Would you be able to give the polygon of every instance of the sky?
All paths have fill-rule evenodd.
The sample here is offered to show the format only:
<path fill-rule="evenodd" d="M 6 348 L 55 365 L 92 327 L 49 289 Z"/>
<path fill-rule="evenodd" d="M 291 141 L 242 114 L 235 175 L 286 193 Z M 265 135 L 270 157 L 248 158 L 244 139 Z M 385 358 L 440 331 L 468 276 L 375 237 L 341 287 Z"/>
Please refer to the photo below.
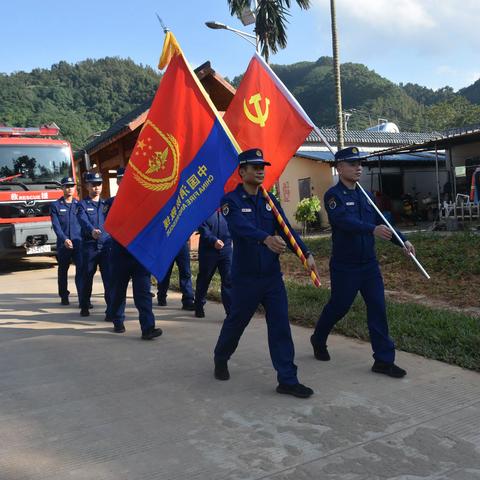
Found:
<path fill-rule="evenodd" d="M 246 41 L 229 31 L 208 29 L 203 22 L 213 20 L 253 33 L 252 26 L 244 27 L 237 18 L 230 16 L 227 0 L 81 0 L 52 0 L 45 2 L 26 0 L 19 2 L 0 0 L 0 28 L 4 45 L 0 50 L 0 72 L 30 71 L 35 68 L 47 68 L 62 60 L 73 63 L 89 58 L 102 58 L 108 56 L 129 57 L 137 63 L 156 68 L 163 41 L 163 32 L 156 16 L 157 12 L 176 36 L 188 60 L 195 67 L 209 60 L 216 71 L 231 79 L 245 70 L 254 48 Z M 395 83 L 415 83 L 435 89 L 448 85 L 456 90 L 469 85 L 480 77 L 480 0 L 336 0 L 337 18 L 341 62 L 360 62 Z M 323 56 L 331 56 L 330 0 L 311 0 L 312 6 L 308 11 L 299 9 L 293 1 L 288 27 L 288 47 L 270 58 L 271 63 L 286 64 L 307 60 L 314 61 Z"/>

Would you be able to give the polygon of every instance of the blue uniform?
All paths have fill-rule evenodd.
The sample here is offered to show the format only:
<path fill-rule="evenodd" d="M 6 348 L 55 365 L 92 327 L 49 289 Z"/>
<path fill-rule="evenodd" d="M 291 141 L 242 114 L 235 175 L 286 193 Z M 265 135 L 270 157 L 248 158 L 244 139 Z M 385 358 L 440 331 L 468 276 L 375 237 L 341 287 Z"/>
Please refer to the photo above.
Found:
<path fill-rule="evenodd" d="M 81 285 L 81 266 L 82 262 L 81 249 L 81 240 L 80 227 L 77 216 L 79 202 L 74 198 L 70 204 L 66 202 L 64 196 L 56 201 L 51 206 L 51 216 L 52 226 L 57 238 L 58 284 L 58 290 L 59 296 L 63 299 L 67 299 L 70 293 L 68 289 L 68 270 L 72 260 L 76 268 L 75 277 L 75 282 L 78 296 L 80 297 Z M 73 244 L 73 249 L 67 248 L 64 243 L 69 238 Z"/>
<path fill-rule="evenodd" d="M 82 292 L 80 302 L 80 309 L 88 309 L 92 290 L 93 278 L 98 266 L 100 267 L 101 276 L 104 288 L 104 297 L 108 306 L 110 299 L 110 270 L 109 259 L 111 244 L 111 237 L 104 229 L 104 224 L 109 208 L 109 202 L 105 200 L 101 199 L 97 202 L 88 197 L 79 202 L 78 215 L 78 219 L 81 227 L 82 243 Z M 102 231 L 101 237 L 97 240 L 93 238 L 91 233 L 93 229 L 98 229 Z"/>
<path fill-rule="evenodd" d="M 393 340 L 389 337 L 386 313 L 383 281 L 375 251 L 375 239 L 373 233 L 376 226 L 384 222 L 358 188 L 349 189 L 340 181 L 337 185 L 329 189 L 324 196 L 324 202 L 332 229 L 332 254 L 330 262 L 331 298 L 323 310 L 312 337 L 312 343 L 325 346 L 328 335 L 336 323 L 347 313 L 359 291 L 364 299 L 367 309 L 367 321 L 375 360 L 387 363 L 394 363 L 395 349 Z M 406 239 L 401 233 L 397 232 L 404 241 Z M 392 237 L 394 244 L 399 242 Z"/>
<path fill-rule="evenodd" d="M 112 280 L 111 289 L 111 300 L 107 310 L 107 316 L 114 324 L 117 328 L 123 326 L 125 315 L 126 294 L 129 281 L 132 280 L 133 296 L 135 305 L 139 313 L 139 317 L 142 333 L 145 333 L 155 328 L 155 320 L 152 309 L 151 284 L 151 276 L 149 271 L 124 247 L 113 239 L 112 241 L 111 254 L 111 276 Z"/>
<path fill-rule="evenodd" d="M 289 243 L 274 217 L 270 207 L 260 192 L 255 195 L 249 195 L 240 184 L 236 189 L 225 196 L 222 201 L 222 212 L 227 222 L 234 243 L 232 267 L 232 304 L 230 312 L 223 324 L 215 350 L 215 361 L 227 361 L 236 349 L 241 336 L 258 306 L 262 304 L 265 309 L 270 353 L 273 365 L 276 370 L 279 383 L 287 385 L 294 385 L 298 383 L 296 366 L 294 362 L 294 349 L 288 316 L 288 301 L 280 267 L 279 256 L 270 250 L 263 242 L 269 236 L 279 234 Z M 292 228 L 291 231 L 305 255 L 309 255 L 306 246 Z M 280 212 L 288 225 L 286 218 L 279 204 L 273 199 Z"/>
<path fill-rule="evenodd" d="M 159 282 L 157 278 L 157 296 L 159 303 L 166 301 L 168 288 L 170 284 L 170 279 L 174 264 L 175 262 L 178 268 L 180 289 L 182 293 L 182 303 L 184 307 L 192 307 L 194 303 L 194 293 L 191 278 L 190 255 L 190 249 L 187 241 L 181 248 L 170 267 L 164 278 Z"/>
<path fill-rule="evenodd" d="M 229 312 L 231 304 L 231 286 L 232 240 L 227 223 L 220 211 L 217 211 L 198 227 L 200 237 L 198 253 L 199 270 L 196 282 L 195 301 L 196 308 L 203 307 L 206 302 L 205 298 L 212 278 L 218 268 L 221 279 L 221 297 L 227 316 Z M 224 244 L 223 249 L 215 249 L 215 243 L 220 239 Z"/>

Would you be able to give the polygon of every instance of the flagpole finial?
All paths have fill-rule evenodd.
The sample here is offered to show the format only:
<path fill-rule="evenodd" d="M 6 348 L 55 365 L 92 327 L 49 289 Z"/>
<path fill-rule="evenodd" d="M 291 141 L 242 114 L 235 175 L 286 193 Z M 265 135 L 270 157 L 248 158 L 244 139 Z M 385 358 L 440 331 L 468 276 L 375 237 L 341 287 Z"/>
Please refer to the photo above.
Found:
<path fill-rule="evenodd" d="M 166 34 L 169 30 L 167 26 L 164 23 L 158 13 L 156 13 L 157 18 L 159 21 L 163 30 L 164 34 Z"/>

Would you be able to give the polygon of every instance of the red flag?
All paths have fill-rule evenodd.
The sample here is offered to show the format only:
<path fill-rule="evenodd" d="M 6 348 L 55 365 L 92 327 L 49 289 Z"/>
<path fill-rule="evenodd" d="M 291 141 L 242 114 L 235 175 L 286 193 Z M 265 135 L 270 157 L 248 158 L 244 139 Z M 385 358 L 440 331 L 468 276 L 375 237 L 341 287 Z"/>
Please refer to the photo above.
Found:
<path fill-rule="evenodd" d="M 263 184 L 266 189 L 271 188 L 278 179 L 288 163 L 314 127 L 312 122 L 286 87 L 260 56 L 256 53 L 252 59 L 237 91 L 223 118 L 242 150 L 257 148 L 262 149 L 265 160 L 270 162 L 272 166 L 265 169 L 265 178 Z M 225 191 L 229 191 L 235 188 L 241 181 L 236 171 L 225 185 Z"/>

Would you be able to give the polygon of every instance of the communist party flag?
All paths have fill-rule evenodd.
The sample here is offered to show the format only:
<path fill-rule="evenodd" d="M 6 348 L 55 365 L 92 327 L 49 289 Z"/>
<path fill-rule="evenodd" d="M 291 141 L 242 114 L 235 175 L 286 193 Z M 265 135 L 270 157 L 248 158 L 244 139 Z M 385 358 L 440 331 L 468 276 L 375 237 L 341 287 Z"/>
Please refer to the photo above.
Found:
<path fill-rule="evenodd" d="M 265 169 L 265 178 L 263 184 L 266 189 L 271 188 L 278 179 L 289 161 L 315 126 L 293 96 L 260 55 L 255 53 L 236 93 L 223 118 L 237 141 L 242 150 L 257 148 L 262 149 L 265 160 L 273 164 Z M 236 171 L 227 183 L 225 191 L 233 190 L 241 180 Z"/>
<path fill-rule="evenodd" d="M 142 129 L 133 150 L 117 195 L 108 216 L 105 227 L 115 240 L 125 247 L 154 275 L 161 280 L 183 244 L 197 227 L 217 208 L 224 193 L 224 185 L 237 166 L 238 147 L 226 129 L 215 108 L 185 58 L 172 34 L 168 31 L 160 64 L 168 64 Z"/>

